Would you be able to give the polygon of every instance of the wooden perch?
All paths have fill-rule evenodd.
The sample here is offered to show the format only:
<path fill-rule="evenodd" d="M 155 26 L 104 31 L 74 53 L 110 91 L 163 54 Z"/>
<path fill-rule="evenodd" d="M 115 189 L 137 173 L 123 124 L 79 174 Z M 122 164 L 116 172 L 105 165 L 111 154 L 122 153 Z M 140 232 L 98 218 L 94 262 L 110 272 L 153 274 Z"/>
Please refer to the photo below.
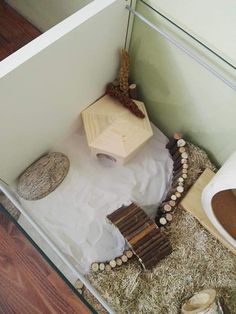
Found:
<path fill-rule="evenodd" d="M 128 53 L 124 50 L 122 48 L 121 53 L 121 62 L 119 72 L 118 79 L 113 82 L 114 83 L 109 83 L 106 88 L 106 93 L 112 97 L 118 99 L 121 104 L 128 109 L 135 115 L 140 118 L 145 118 L 145 114 L 140 110 L 136 104 L 131 98 L 136 99 L 137 97 L 136 92 L 136 85 L 132 83 L 130 90 L 129 87 L 128 77 L 129 73 L 129 57 Z M 136 97 L 131 97 L 132 95 Z"/>
<path fill-rule="evenodd" d="M 121 104 L 128 109 L 135 115 L 140 118 L 145 118 L 145 114 L 141 111 L 135 103 L 126 93 L 122 93 L 118 87 L 116 87 L 111 83 L 110 82 L 107 86 L 106 91 L 107 94 L 114 98 L 118 99 Z"/>

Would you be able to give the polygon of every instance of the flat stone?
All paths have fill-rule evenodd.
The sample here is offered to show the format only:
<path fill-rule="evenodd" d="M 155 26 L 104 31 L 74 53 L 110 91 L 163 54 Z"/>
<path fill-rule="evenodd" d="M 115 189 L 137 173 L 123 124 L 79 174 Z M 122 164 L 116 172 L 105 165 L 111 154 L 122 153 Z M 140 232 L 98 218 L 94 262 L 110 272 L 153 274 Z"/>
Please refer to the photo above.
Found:
<path fill-rule="evenodd" d="M 37 200 L 45 197 L 57 188 L 66 176 L 69 170 L 70 163 L 68 157 L 61 153 L 57 152 L 53 152 L 45 155 L 39 159 L 27 168 L 20 176 L 18 180 L 17 191 L 19 195 L 23 198 L 27 200 Z"/>

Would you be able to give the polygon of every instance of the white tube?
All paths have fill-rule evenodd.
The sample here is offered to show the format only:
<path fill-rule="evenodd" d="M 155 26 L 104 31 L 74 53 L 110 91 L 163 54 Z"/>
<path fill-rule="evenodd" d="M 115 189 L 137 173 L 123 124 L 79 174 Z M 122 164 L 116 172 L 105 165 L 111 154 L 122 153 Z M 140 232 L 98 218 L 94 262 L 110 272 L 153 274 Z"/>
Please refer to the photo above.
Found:
<path fill-rule="evenodd" d="M 213 210 L 212 205 L 212 200 L 214 196 L 218 193 L 223 191 L 236 189 L 236 152 L 234 152 L 217 173 L 205 188 L 202 194 L 202 206 L 211 222 L 226 240 L 236 249 L 236 240 L 225 230 L 216 217 Z"/>

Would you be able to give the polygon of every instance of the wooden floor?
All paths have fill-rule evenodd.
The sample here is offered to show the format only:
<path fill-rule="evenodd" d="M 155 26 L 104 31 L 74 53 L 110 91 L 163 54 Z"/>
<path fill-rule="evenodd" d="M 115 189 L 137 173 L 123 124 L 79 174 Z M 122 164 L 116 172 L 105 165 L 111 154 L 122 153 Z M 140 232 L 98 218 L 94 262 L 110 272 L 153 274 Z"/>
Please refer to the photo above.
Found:
<path fill-rule="evenodd" d="M 2 60 L 26 44 L 41 34 L 39 30 L 37 29 L 25 19 L 14 10 L 6 4 L 4 1 L 0 0 L 0 61 Z"/>
<path fill-rule="evenodd" d="M 45 260 L 23 233 L 16 226 L 3 211 L 0 205 L 0 313 L 9 314 L 28 314 L 41 313 L 45 314 L 52 313 L 58 314 L 87 313 L 92 313 L 76 294 L 75 294 L 58 274 Z"/>

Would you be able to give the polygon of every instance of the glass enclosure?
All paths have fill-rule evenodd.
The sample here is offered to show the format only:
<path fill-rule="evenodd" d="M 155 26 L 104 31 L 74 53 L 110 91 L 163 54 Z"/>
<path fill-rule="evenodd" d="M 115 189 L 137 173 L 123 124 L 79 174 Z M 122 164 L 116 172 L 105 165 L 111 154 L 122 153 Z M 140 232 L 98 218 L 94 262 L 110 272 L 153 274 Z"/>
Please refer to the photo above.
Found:
<path fill-rule="evenodd" d="M 87 246 L 84 244 L 85 252 L 78 250 L 75 238 L 79 243 L 83 233 L 94 233 L 93 224 L 89 225 L 89 232 L 83 224 L 83 219 L 91 219 L 83 209 L 84 204 L 79 195 L 74 198 L 63 199 L 64 195 L 72 195 L 70 190 L 67 194 L 61 189 L 53 191 L 51 196 L 37 203 L 21 199 L 17 193 L 16 186 L 9 186 L 1 181 L 2 192 L 6 195 L 1 195 L 0 202 L 43 252 L 73 286 L 80 277 L 88 288 L 84 287 L 81 300 L 87 299 L 88 303 L 98 311 L 102 310 L 88 291 L 94 293 L 101 303 L 111 312 L 113 311 L 109 306 L 109 298 L 105 301 L 90 283 L 86 276 L 81 275 L 81 270 L 84 266 L 79 264 L 82 255 L 86 253 Z M 183 47 L 187 48 L 192 54 L 209 66 L 207 75 L 211 76 L 214 71 L 236 88 L 235 81 L 236 59 L 236 6 L 233 0 L 226 0 L 208 1 L 209 10 L 206 10 L 206 1 L 195 2 L 191 1 L 170 1 L 138 0 L 136 8 L 139 14 L 168 34 L 175 41 L 183 43 L 181 54 L 184 53 Z M 92 1 L 31 1 L 30 6 L 28 1 L 13 1 L 6 1 L 11 5 L 21 14 L 43 32 L 49 29 L 80 8 Z M 76 133 L 62 143 L 55 143 L 53 150 L 71 153 L 73 167 L 77 167 L 79 163 L 74 154 L 80 152 L 76 151 L 75 144 L 79 138 L 81 142 L 81 149 L 87 150 L 84 137 L 81 141 L 84 132 L 80 133 Z M 72 226 L 77 218 L 76 213 L 75 202 L 81 215 L 81 234 L 75 235 L 72 231 L 67 229 L 63 220 L 67 219 L 67 208 L 73 207 L 74 211 L 69 219 Z M 135 33 L 143 29 L 147 37 L 141 40 L 145 42 L 159 35 L 153 29 L 145 30 L 148 26 L 141 24 L 138 17 L 134 17 Z M 72 189 L 73 182 L 86 185 L 84 180 L 82 184 L 76 176 L 81 173 L 91 175 L 90 170 L 86 162 L 86 168 L 78 170 L 78 174 L 69 176 L 69 185 L 65 189 Z M 43 224 L 47 215 L 47 206 L 60 208 L 57 217 L 49 214 L 46 228 Z M 87 191 L 86 205 L 89 205 L 89 198 L 93 203 L 96 196 L 102 198 L 102 194 Z M 131 40 L 131 52 L 133 56 L 135 48 L 140 47 L 139 40 L 134 36 Z M 164 84 L 161 86 L 164 97 L 170 94 L 169 87 Z M 109 167 L 105 167 L 102 171 L 99 167 L 101 178 L 106 175 Z M 146 70 L 153 73 L 153 80 L 156 80 L 156 73 L 151 66 Z M 173 46 L 172 53 L 177 55 L 179 47 Z M 162 23 L 156 24 L 155 16 L 161 17 Z M 135 60 L 142 70 L 142 59 Z M 158 42 L 164 47 L 166 43 L 164 38 Z M 101 235 L 101 241 L 105 242 L 106 232 Z M 81 154 L 81 162 L 86 160 L 85 154 Z M 111 240 L 110 231 L 108 223 L 107 233 Z M 203 66 L 197 60 L 196 68 Z M 63 246 L 68 240 L 70 247 Z M 151 51 L 152 57 L 155 56 L 155 51 Z M 58 221 L 57 225 L 53 224 L 53 220 Z M 133 16 L 130 12 L 130 24 Z M 135 76 L 135 70 L 132 70 L 132 75 Z M 126 193 L 122 189 L 118 193 Z M 52 202 L 46 203 L 50 197 Z M 155 111 L 150 110 L 151 116 Z M 102 183 L 96 182 L 97 187 Z M 98 209 L 100 205 L 97 197 Z M 112 249 L 114 243 L 110 243 Z M 179 66 L 176 61 L 175 67 Z M 122 244 L 116 243 L 117 247 Z M 149 13 L 145 15 L 146 9 Z M 65 209 L 61 208 L 62 203 Z M 193 57 L 192 62 L 196 62 Z M 23 209 L 23 214 L 19 212 Z M 101 244 L 100 249 L 104 249 Z"/>

